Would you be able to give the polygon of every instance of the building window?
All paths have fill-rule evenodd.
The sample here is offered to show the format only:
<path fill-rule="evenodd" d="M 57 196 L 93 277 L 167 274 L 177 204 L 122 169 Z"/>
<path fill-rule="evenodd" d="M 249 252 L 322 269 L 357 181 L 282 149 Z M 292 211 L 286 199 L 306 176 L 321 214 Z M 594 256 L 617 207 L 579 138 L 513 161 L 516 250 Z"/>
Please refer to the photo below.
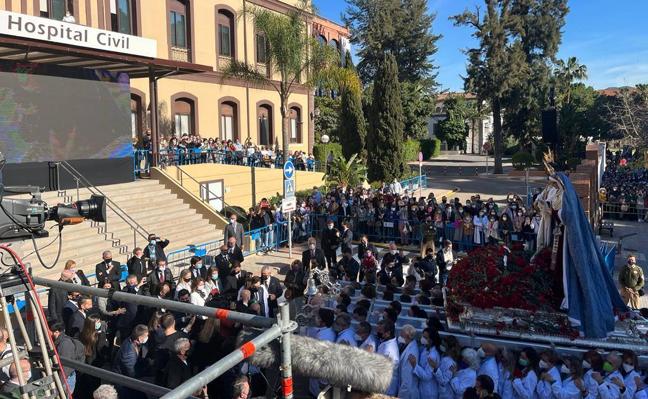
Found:
<path fill-rule="evenodd" d="M 192 135 L 196 133 L 194 130 L 194 120 L 195 116 L 194 107 L 194 103 L 192 100 L 185 98 L 174 100 L 174 117 L 175 129 L 174 131 L 176 136 L 188 135 Z"/>
<path fill-rule="evenodd" d="M 290 107 L 290 133 L 291 131 L 290 142 L 293 143 L 301 143 L 302 140 L 301 137 L 302 124 L 301 111 L 299 107 Z"/>
<path fill-rule="evenodd" d="M 218 21 L 218 39 L 219 55 L 226 57 L 234 57 L 234 49 L 235 45 L 234 38 L 234 17 L 232 13 L 226 10 L 219 10 L 217 15 Z"/>
<path fill-rule="evenodd" d="M 172 0 L 171 4 L 169 17 L 170 25 L 170 38 L 171 46 L 179 48 L 188 48 L 188 39 L 187 41 L 188 33 L 187 24 L 188 20 L 187 15 L 187 6 L 185 3 L 178 0 Z"/>
<path fill-rule="evenodd" d="M 68 11 L 70 15 L 74 15 L 73 0 L 40 0 L 40 16 L 42 17 L 49 18 L 61 21 L 65 16 Z"/>
<path fill-rule="evenodd" d="M 142 101 L 141 97 L 135 94 L 131 94 L 131 113 L 132 135 L 133 138 L 137 138 L 141 137 L 143 128 L 143 116 Z"/>
<path fill-rule="evenodd" d="M 226 140 L 230 140 L 234 141 L 238 139 L 238 130 L 237 132 L 238 124 L 238 113 L 237 104 L 233 102 L 229 101 L 221 102 L 220 109 L 220 135 L 221 139 Z"/>
<path fill-rule="evenodd" d="M 128 34 L 135 34 L 135 28 L 134 30 L 135 22 L 134 17 L 137 11 L 135 8 L 132 0 L 111 0 L 110 6 L 111 18 L 111 30 L 117 32 Z"/>
<path fill-rule="evenodd" d="M 264 104 L 259 106 L 257 111 L 258 117 L 258 136 L 259 138 L 258 143 L 263 146 L 267 146 L 272 147 L 274 139 L 273 124 L 272 105 Z"/>
<path fill-rule="evenodd" d="M 267 40 L 265 34 L 261 33 L 256 33 L 256 63 L 266 64 L 268 61 L 268 47 Z"/>

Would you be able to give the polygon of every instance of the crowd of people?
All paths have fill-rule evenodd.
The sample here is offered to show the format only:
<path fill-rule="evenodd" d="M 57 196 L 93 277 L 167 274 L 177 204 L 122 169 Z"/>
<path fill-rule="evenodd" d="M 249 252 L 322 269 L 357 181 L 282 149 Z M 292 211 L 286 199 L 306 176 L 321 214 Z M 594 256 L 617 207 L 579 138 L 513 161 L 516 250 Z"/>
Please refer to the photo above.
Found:
<path fill-rule="evenodd" d="M 637 155 L 628 149 L 614 153 L 607 152 L 606 169 L 604 173 L 601 187 L 599 191 L 599 198 L 603 208 L 604 218 L 622 219 L 648 223 L 648 169 L 644 166 L 631 166 Z"/>
<path fill-rule="evenodd" d="M 215 163 L 263 167 L 281 167 L 283 163 L 283 155 L 278 146 L 253 144 L 249 137 L 243 144 L 239 139 L 222 140 L 211 138 L 202 138 L 198 135 L 185 135 L 180 136 L 162 137 L 159 145 L 161 162 L 166 165 L 181 165 L 207 163 Z M 303 170 L 314 171 L 316 167 L 316 162 L 313 154 L 307 154 L 302 151 L 294 151 L 290 156 L 297 170 Z M 139 150 L 145 152 L 151 152 L 151 140 L 150 133 L 146 133 L 135 146 Z"/>

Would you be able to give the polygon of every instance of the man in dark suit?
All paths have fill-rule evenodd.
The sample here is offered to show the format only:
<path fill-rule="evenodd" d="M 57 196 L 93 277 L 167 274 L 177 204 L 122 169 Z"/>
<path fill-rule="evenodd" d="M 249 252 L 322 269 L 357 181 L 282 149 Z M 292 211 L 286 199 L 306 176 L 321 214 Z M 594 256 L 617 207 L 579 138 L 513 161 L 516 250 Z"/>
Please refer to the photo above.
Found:
<path fill-rule="evenodd" d="M 225 279 L 223 284 L 224 294 L 226 297 L 236 299 L 239 289 L 244 285 L 246 280 L 251 274 L 248 272 L 241 269 L 240 263 L 236 262 L 232 264 L 232 267 L 228 275 Z"/>
<path fill-rule="evenodd" d="M 157 259 L 162 259 L 166 261 L 166 255 L 163 249 L 169 244 L 169 240 L 161 240 L 157 235 L 153 234 L 149 234 L 149 243 L 144 250 L 144 258 L 149 260 L 150 267 L 154 267 L 157 263 Z"/>
<path fill-rule="evenodd" d="M 72 315 L 78 311 L 78 304 L 79 292 L 68 292 L 67 298 L 68 298 L 63 307 L 62 314 L 62 320 L 66 328 L 70 325 L 70 321 L 72 317 Z"/>
<path fill-rule="evenodd" d="M 243 240 L 244 234 L 244 228 L 242 224 L 237 222 L 237 216 L 234 212 L 230 216 L 230 222 L 224 229 L 223 233 L 225 242 L 228 242 L 230 238 L 234 238 L 236 246 L 240 248 L 244 248 L 244 244 Z"/>
<path fill-rule="evenodd" d="M 229 256 L 232 261 L 237 261 L 241 263 L 244 261 L 244 256 L 241 247 L 238 246 L 237 243 L 236 239 L 234 237 L 230 237 L 227 241 L 228 253 Z"/>
<path fill-rule="evenodd" d="M 48 306 L 47 311 L 49 319 L 60 322 L 63 322 L 63 310 L 68 298 L 68 292 L 66 289 L 58 288 L 50 288 L 48 295 Z M 61 274 L 59 281 L 71 283 L 73 272 L 69 270 L 64 270 Z"/>
<path fill-rule="evenodd" d="M 360 239 L 360 243 L 358 245 L 357 249 L 357 253 L 358 259 L 362 260 L 364 257 L 367 250 L 370 250 L 376 259 L 377 261 L 378 259 L 379 261 L 377 248 L 372 244 L 370 243 L 367 235 L 362 235 Z"/>
<path fill-rule="evenodd" d="M 204 266 L 202 257 L 197 256 L 193 256 L 190 260 L 190 265 L 189 269 L 191 274 L 192 281 L 199 277 L 205 279 L 207 275 L 207 270 Z"/>
<path fill-rule="evenodd" d="M 359 263 L 353 257 L 351 248 L 347 248 L 343 250 L 341 261 L 338 262 L 338 278 L 348 281 L 356 282 L 358 275 L 360 267 Z"/>
<path fill-rule="evenodd" d="M 158 286 L 163 283 L 166 282 L 170 283 L 173 291 L 176 285 L 173 274 L 166 264 L 166 260 L 162 259 L 157 259 L 155 269 L 150 272 L 147 278 L 147 292 L 151 294 L 155 294 L 158 290 Z"/>
<path fill-rule="evenodd" d="M 272 276 L 272 268 L 269 266 L 264 266 L 261 271 L 261 283 L 265 288 L 268 294 L 268 302 L 270 313 L 270 317 L 274 316 L 278 307 L 277 298 L 281 297 L 283 293 L 283 288 L 280 282 L 276 277 Z"/>
<path fill-rule="evenodd" d="M 390 283 L 392 277 L 396 277 L 399 283 L 399 287 L 403 285 L 404 281 L 403 276 L 403 265 L 408 263 L 407 258 L 402 255 L 398 250 L 395 243 L 391 242 L 389 245 L 389 252 L 385 254 L 381 263 L 381 269 L 378 276 L 381 284 L 386 285 Z"/>
<path fill-rule="evenodd" d="M 220 248 L 220 253 L 214 257 L 214 262 L 219 271 L 219 278 L 223 280 L 229 275 L 232 265 L 232 261 L 228 253 L 228 249 L 227 245 L 222 245 Z"/>
<path fill-rule="evenodd" d="M 142 248 L 137 247 L 133 252 L 133 256 L 128 260 L 127 264 L 128 270 L 128 274 L 137 276 L 139 282 L 147 275 L 148 271 L 148 266 L 143 256 L 143 252 Z"/>
<path fill-rule="evenodd" d="M 119 315 L 116 322 L 116 327 L 119 332 L 122 340 L 127 338 L 131 333 L 131 331 L 138 314 L 138 305 L 129 301 L 125 301 L 119 304 L 119 308 L 125 309 L 125 312 Z M 123 292 L 131 294 L 141 294 L 140 290 L 142 282 L 138 283 L 135 275 L 130 275 L 126 281 L 126 285 L 123 290 Z"/>
<path fill-rule="evenodd" d="M 345 221 L 342 222 L 342 227 L 343 231 L 342 231 L 340 239 L 341 239 L 341 249 L 343 253 L 346 249 L 351 249 L 352 245 L 353 234 L 349 227 L 349 222 L 345 220 Z"/>
<path fill-rule="evenodd" d="M 305 279 L 306 275 L 301 262 L 295 260 L 291 265 L 291 269 L 287 273 L 284 280 L 284 286 L 288 289 L 292 289 L 292 298 L 301 297 L 306 287 L 305 283 Z"/>
<path fill-rule="evenodd" d="M 135 326 L 131 335 L 127 337 L 125 337 L 114 359 L 112 367 L 114 372 L 133 378 L 138 378 L 144 375 L 145 367 L 144 368 L 147 351 L 145 344 L 148 342 L 149 328 L 145 325 L 140 324 Z"/>
<path fill-rule="evenodd" d="M 188 362 L 188 355 L 191 345 L 188 338 L 179 338 L 175 341 L 173 350 L 174 354 L 169 360 L 166 366 L 165 371 L 166 376 L 165 381 L 166 381 L 165 386 L 170 389 L 173 389 L 179 386 L 193 376 L 193 372 L 192 368 Z"/>
<path fill-rule="evenodd" d="M 312 237 L 308 239 L 308 249 L 302 252 L 302 266 L 306 272 L 310 269 L 312 260 L 316 261 L 319 268 L 324 270 L 326 263 L 325 256 L 322 249 L 317 248 L 316 239 Z"/>
<path fill-rule="evenodd" d="M 112 285 L 113 289 L 118 290 L 121 288 L 119 283 L 121 276 L 121 270 L 119 262 L 112 260 L 112 255 L 110 251 L 104 251 L 102 255 L 103 259 L 101 263 L 97 264 L 95 269 L 97 281 L 101 281 L 110 280 Z"/>
<path fill-rule="evenodd" d="M 322 232 L 321 245 L 324 253 L 328 268 L 331 269 L 334 267 L 337 261 L 336 254 L 338 248 L 340 243 L 340 232 L 334 227 L 334 223 L 332 220 L 328 220 L 327 224 L 327 228 Z"/>
<path fill-rule="evenodd" d="M 66 334 L 71 337 L 78 339 L 80 334 L 83 329 L 87 315 L 87 312 L 92 309 L 92 298 L 87 296 L 81 296 L 78 301 L 78 308 L 70 317 L 66 326 Z"/>
<path fill-rule="evenodd" d="M 236 306 L 235 310 L 238 312 L 245 313 L 253 313 L 249 308 L 251 297 L 251 292 L 245 289 L 241 291 L 240 299 L 236 302 Z"/>

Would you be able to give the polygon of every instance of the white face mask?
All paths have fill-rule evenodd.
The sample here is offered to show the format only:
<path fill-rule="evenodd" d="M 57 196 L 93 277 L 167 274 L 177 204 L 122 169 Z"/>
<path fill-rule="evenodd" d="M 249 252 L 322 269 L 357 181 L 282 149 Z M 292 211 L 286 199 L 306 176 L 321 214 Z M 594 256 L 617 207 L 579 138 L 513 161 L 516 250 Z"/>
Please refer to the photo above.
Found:
<path fill-rule="evenodd" d="M 570 374 L 571 372 L 571 371 L 564 363 L 561 367 L 560 372 L 563 374 Z"/>
<path fill-rule="evenodd" d="M 623 366 L 623 368 L 626 373 L 630 373 L 633 369 L 634 371 L 634 367 L 633 365 L 624 363 Z"/>
<path fill-rule="evenodd" d="M 144 341 L 140 341 L 141 346 L 142 345 L 146 344 L 148 340 L 148 336 L 147 336 L 142 340 Z"/>
<path fill-rule="evenodd" d="M 356 333 L 354 336 L 354 339 L 357 341 L 361 341 L 364 339 L 361 336 Z"/>
<path fill-rule="evenodd" d="M 398 343 L 401 344 L 407 344 L 407 343 L 404 337 L 400 336 L 399 336 L 397 340 Z"/>
<path fill-rule="evenodd" d="M 539 363 L 539 368 L 544 370 L 548 370 L 550 368 L 548 364 L 543 360 L 540 360 Z"/>
<path fill-rule="evenodd" d="M 311 250 L 315 250 L 316 248 L 316 244 L 310 244 L 309 247 Z"/>
<path fill-rule="evenodd" d="M 591 369 L 591 364 L 585 360 L 583 360 L 582 363 L 582 367 L 583 369 L 587 369 L 587 370 Z"/>
<path fill-rule="evenodd" d="M 394 255 L 398 254 L 397 253 L 397 250 L 390 250 L 390 253 Z"/>
<path fill-rule="evenodd" d="M 237 221 L 234 219 L 230 219 L 230 223 L 233 224 Z"/>
<path fill-rule="evenodd" d="M 332 225 L 328 225 L 328 229 L 331 230 L 332 230 L 334 226 Z"/>
<path fill-rule="evenodd" d="M 100 330 L 101 328 L 101 322 L 99 321 L 98 320 L 95 324 L 95 328 L 96 330 Z"/>
<path fill-rule="evenodd" d="M 487 357 L 486 356 L 485 351 L 480 347 L 477 352 L 478 356 L 481 358 Z"/>
<path fill-rule="evenodd" d="M 155 245 L 156 243 L 156 241 L 154 240 L 150 240 L 150 245 Z"/>
<path fill-rule="evenodd" d="M 429 342 L 425 337 L 421 337 L 420 341 L 422 345 L 426 346 L 430 343 Z"/>

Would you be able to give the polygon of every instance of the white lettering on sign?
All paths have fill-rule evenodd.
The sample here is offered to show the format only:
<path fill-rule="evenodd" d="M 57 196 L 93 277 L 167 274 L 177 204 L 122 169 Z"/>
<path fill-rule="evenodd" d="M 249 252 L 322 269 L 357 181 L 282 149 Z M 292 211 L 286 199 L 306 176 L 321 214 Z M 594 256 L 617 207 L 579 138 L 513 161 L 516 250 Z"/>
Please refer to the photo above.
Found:
<path fill-rule="evenodd" d="M 0 11 L 0 34 L 40 40 L 89 48 L 154 58 L 157 56 L 157 42 L 151 39 L 88 27 L 60 21 L 5 11 Z"/>

